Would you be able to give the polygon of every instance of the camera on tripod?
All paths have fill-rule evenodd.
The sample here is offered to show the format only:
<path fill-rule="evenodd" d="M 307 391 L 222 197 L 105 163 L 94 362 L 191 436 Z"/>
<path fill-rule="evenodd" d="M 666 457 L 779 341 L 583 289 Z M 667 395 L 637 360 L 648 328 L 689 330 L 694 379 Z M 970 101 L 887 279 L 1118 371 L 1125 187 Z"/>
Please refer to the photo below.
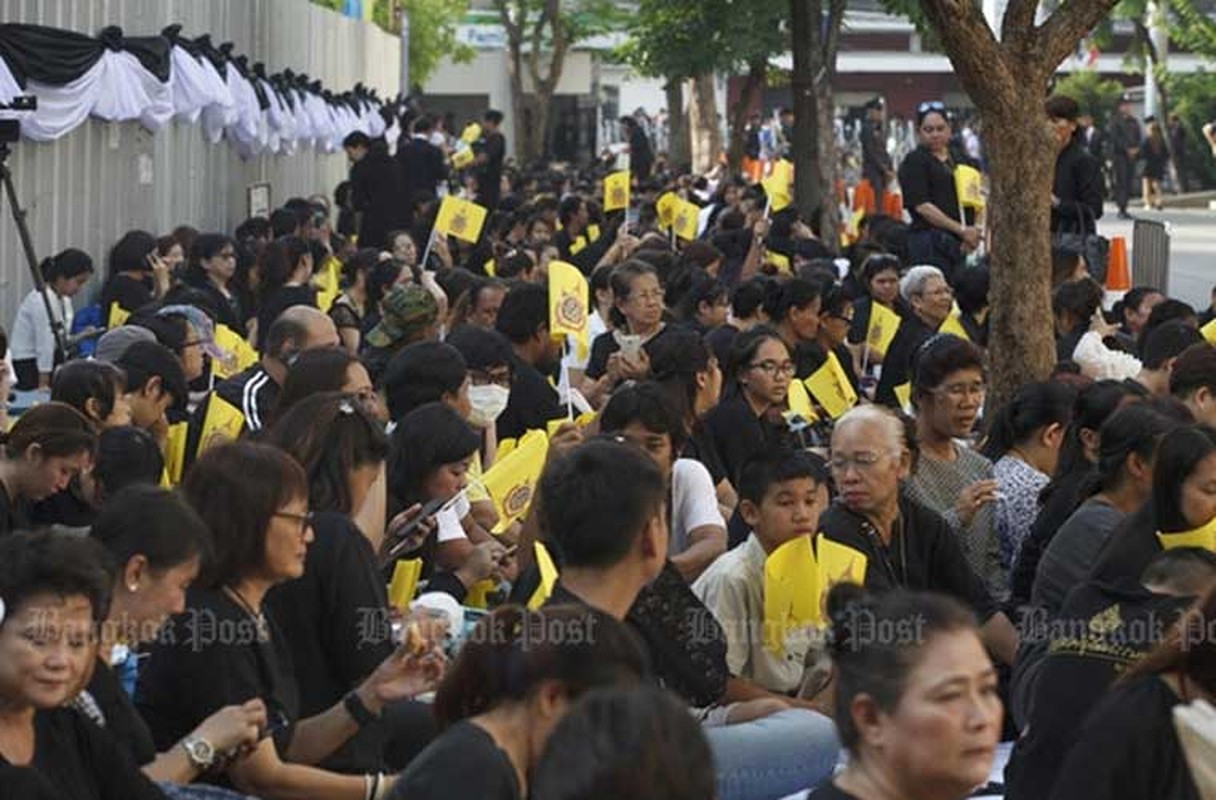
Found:
<path fill-rule="evenodd" d="M 0 112 L 32 112 L 37 110 L 37 97 L 32 95 L 20 95 L 15 97 L 8 103 L 0 103 Z M 20 138 L 20 119 L 0 119 L 0 144 L 5 145 L 18 142 Z"/>

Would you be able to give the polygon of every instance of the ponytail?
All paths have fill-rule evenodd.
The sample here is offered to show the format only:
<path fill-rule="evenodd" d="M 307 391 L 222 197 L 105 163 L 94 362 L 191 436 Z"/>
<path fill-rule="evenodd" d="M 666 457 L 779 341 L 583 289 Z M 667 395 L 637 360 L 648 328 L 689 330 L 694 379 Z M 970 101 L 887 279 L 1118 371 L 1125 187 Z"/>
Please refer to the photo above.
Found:
<path fill-rule="evenodd" d="M 1011 400 L 995 414 L 990 425 L 981 453 L 991 461 L 998 460 L 1015 447 L 1026 442 L 1041 428 L 1054 424 L 1067 426 L 1071 420 L 1076 390 L 1063 384 L 1052 382 L 1040 382 L 1024 385 Z"/>

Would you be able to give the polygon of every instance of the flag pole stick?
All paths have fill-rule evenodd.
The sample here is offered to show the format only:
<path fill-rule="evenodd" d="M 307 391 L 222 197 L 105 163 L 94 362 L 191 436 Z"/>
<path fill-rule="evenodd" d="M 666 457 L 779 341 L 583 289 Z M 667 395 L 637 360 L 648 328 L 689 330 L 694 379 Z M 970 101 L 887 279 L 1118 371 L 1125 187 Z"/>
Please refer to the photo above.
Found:
<path fill-rule="evenodd" d="M 861 367 L 861 372 L 864 377 L 867 373 L 869 362 L 869 352 L 868 335 L 863 347 L 863 357 Z"/>
<path fill-rule="evenodd" d="M 427 265 L 429 262 L 429 256 L 431 252 L 433 242 L 435 238 L 435 231 L 433 227 L 429 237 L 422 257 L 420 261 L 420 267 L 423 271 L 427 271 Z"/>
<path fill-rule="evenodd" d="M 566 394 L 567 416 L 568 421 L 573 422 L 574 418 L 573 409 L 573 389 L 570 377 L 570 369 L 568 360 L 563 358 L 562 363 L 563 377 L 563 381 L 566 387 Z"/>

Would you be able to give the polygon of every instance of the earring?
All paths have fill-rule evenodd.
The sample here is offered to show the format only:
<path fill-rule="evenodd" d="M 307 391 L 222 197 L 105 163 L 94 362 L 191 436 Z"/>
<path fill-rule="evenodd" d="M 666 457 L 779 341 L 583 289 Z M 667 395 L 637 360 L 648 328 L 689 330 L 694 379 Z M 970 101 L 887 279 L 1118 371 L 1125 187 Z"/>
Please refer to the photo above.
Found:
<path fill-rule="evenodd" d="M 139 586 L 135 583 L 131 583 L 127 585 L 128 591 L 132 593 L 136 592 Z"/>

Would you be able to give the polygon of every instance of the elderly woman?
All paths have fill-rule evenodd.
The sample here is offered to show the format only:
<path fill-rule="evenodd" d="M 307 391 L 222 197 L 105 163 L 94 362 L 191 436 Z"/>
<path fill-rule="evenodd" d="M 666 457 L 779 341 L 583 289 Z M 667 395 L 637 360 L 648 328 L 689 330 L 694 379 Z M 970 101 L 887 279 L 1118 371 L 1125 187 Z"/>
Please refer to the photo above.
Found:
<path fill-rule="evenodd" d="M 820 519 L 820 528 L 829 538 L 854 548 L 867 555 L 866 588 L 879 591 L 897 588 L 943 592 L 967 604 L 981 620 L 981 635 L 987 647 L 999 661 L 1011 665 L 1019 639 L 1011 623 L 970 566 L 954 534 L 942 517 L 901 491 L 901 481 L 908 477 L 913 462 L 903 423 L 894 413 L 876 406 L 860 406 L 849 411 L 837 421 L 831 441 L 831 471 L 840 497 Z"/>
<path fill-rule="evenodd" d="M 904 313 L 900 326 L 887 350 L 875 402 L 892 407 L 900 407 L 894 390 L 911 380 L 911 360 L 922 343 L 936 331 L 950 314 L 953 303 L 953 292 L 941 270 L 933 266 L 921 265 L 910 268 L 900 282 L 900 294 L 911 313 Z"/>

